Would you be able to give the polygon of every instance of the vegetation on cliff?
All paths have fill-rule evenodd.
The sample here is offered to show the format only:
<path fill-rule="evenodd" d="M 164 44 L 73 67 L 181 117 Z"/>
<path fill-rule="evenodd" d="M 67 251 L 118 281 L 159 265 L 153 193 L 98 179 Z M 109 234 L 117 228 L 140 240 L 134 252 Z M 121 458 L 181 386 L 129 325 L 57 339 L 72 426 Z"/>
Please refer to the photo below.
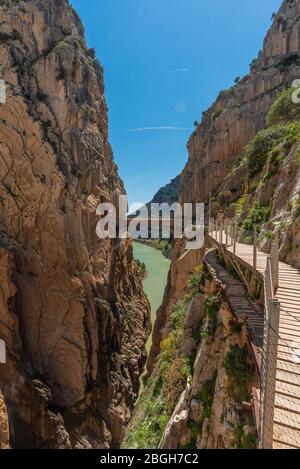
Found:
<path fill-rule="evenodd" d="M 121 447 L 135 449 L 140 448 L 145 449 L 158 448 L 165 429 L 169 421 L 181 395 L 187 385 L 187 380 L 191 378 L 193 362 L 192 357 L 186 357 L 182 350 L 183 335 L 185 311 L 187 306 L 191 300 L 199 291 L 199 287 L 202 277 L 202 269 L 195 269 L 195 273 L 190 276 L 187 288 L 188 291 L 185 297 L 173 307 L 171 319 L 172 323 L 172 330 L 168 337 L 161 344 L 161 349 L 155 369 L 147 381 L 137 404 L 134 416 L 127 430 L 126 436 Z"/>
<path fill-rule="evenodd" d="M 300 164 L 300 105 L 293 101 L 292 96 L 295 91 L 292 87 L 280 92 L 270 108 L 266 118 L 266 128 L 257 133 L 243 151 L 225 180 L 214 200 L 225 209 L 225 213 L 230 219 L 234 216 L 238 223 L 240 236 L 243 242 L 252 242 L 252 234 L 254 225 L 256 225 L 260 234 L 260 242 L 262 246 L 270 240 L 274 226 L 279 231 L 284 248 L 283 257 L 291 256 L 297 244 L 293 247 L 291 238 L 293 234 L 289 229 L 292 225 L 295 227 L 299 218 L 300 194 L 297 188 L 297 181 Z M 232 190 L 237 173 L 240 178 L 240 186 Z M 288 189 L 282 193 L 284 187 Z"/>
<path fill-rule="evenodd" d="M 183 449 L 206 447 L 210 426 L 215 427 L 214 419 L 221 419 L 221 410 L 216 408 L 220 400 L 225 408 L 237 410 L 243 401 L 248 401 L 252 381 L 255 374 L 247 347 L 243 345 L 242 334 L 242 326 L 234 328 L 224 314 L 224 302 L 207 269 L 199 266 L 188 279 L 186 295 L 173 307 L 171 317 L 172 329 L 169 335 L 162 341 L 156 367 L 148 379 L 137 403 L 134 415 L 122 444 L 123 448 L 179 448 Z M 226 443 L 227 447 L 234 447 L 241 442 L 246 447 L 252 447 L 256 442 L 255 430 L 241 416 L 237 415 Z M 189 395 L 186 404 L 187 408 L 181 404 L 186 401 L 185 395 Z M 173 437 L 173 425 L 177 428 Z M 234 410 L 228 410 L 229 415 Z"/>

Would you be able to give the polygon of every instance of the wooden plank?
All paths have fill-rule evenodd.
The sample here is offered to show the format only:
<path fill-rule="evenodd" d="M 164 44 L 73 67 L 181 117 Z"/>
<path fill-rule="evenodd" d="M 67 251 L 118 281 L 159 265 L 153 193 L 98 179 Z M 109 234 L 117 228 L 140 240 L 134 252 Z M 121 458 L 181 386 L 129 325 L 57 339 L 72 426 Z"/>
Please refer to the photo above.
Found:
<path fill-rule="evenodd" d="M 275 399 L 275 406 L 278 408 L 289 410 L 296 414 L 300 414 L 300 400 L 294 399 L 287 400 L 285 395 L 283 395 L 279 393 L 277 393 Z"/>
<path fill-rule="evenodd" d="M 297 430 L 300 430 L 300 422 L 299 415 L 296 414 L 288 410 L 284 410 L 275 408 L 275 412 L 274 419 L 275 423 L 283 425 L 289 428 L 293 428 Z"/>
<path fill-rule="evenodd" d="M 296 448 L 299 448 L 300 435 L 300 431 L 281 425 L 275 423 L 274 428 L 274 439 L 276 442 L 280 442 L 282 445 L 293 446 Z"/>
<path fill-rule="evenodd" d="M 298 449 L 298 447 L 289 445 L 288 444 L 284 444 L 276 441 L 277 440 L 274 440 L 273 447 L 273 449 L 278 450 L 286 450 L 284 449 L 294 450 Z"/>
<path fill-rule="evenodd" d="M 297 399 L 297 401 L 299 401 L 300 403 L 300 391 L 299 386 L 295 386 L 292 384 L 284 383 L 286 382 L 277 381 L 276 384 L 276 391 L 280 393 L 280 394 L 284 394 L 285 396 Z"/>
<path fill-rule="evenodd" d="M 280 369 L 277 369 L 277 379 L 288 384 L 292 384 L 296 386 L 300 386 L 300 378 L 299 374 L 295 374 L 291 371 L 284 371 Z M 299 391 L 300 393 L 300 388 Z"/>

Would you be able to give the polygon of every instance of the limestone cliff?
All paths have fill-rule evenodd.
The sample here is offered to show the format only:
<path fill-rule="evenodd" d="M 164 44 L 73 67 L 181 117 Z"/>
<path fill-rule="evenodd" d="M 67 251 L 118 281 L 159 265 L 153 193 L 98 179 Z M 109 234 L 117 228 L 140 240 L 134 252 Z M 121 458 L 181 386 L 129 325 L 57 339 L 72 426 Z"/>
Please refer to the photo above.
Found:
<path fill-rule="evenodd" d="M 208 111 L 203 113 L 202 122 L 197 127 L 188 142 L 189 160 L 181 176 L 179 195 L 181 202 L 208 202 L 209 192 L 216 192 L 223 180 L 229 173 L 241 152 L 259 130 L 264 129 L 266 115 L 277 95 L 278 91 L 291 85 L 294 79 L 300 78 L 300 43 L 299 26 L 300 4 L 299 0 L 285 0 L 276 16 L 272 25 L 266 36 L 262 49 L 257 58 L 252 62 L 250 73 L 239 81 L 237 85 L 221 93 L 215 102 Z"/>
<path fill-rule="evenodd" d="M 292 113 L 299 119 L 299 105 L 292 103 L 291 94 L 288 90 L 284 100 L 280 97 L 283 90 L 290 89 L 295 79 L 300 79 L 300 0 L 284 0 L 265 39 L 262 50 L 251 65 L 250 73 L 230 89 L 222 92 L 208 111 L 203 113 L 202 120 L 197 126 L 187 144 L 189 156 L 188 162 L 181 175 L 179 197 L 180 203 L 193 202 L 208 202 L 210 191 L 213 197 L 213 215 L 217 215 L 219 209 L 223 209 L 228 218 L 236 218 L 242 234 L 251 231 L 254 223 L 258 223 L 261 232 L 260 243 L 262 249 L 267 249 L 270 243 L 269 232 L 275 229 L 280 231 L 281 259 L 299 267 L 300 247 L 299 208 L 300 192 L 299 151 L 300 133 Z M 153 347 L 151 351 L 149 369 L 153 369 L 160 342 L 169 333 L 170 306 L 173 298 L 178 298 L 187 278 L 180 266 L 181 249 L 175 246 L 171 270 L 164 303 L 158 313 L 157 323 L 154 327 Z M 271 106 L 279 100 L 284 101 L 277 107 L 278 117 Z M 285 115 L 280 116 L 280 107 L 289 110 Z M 275 115 L 276 119 L 266 119 L 270 113 Z M 261 160 L 255 169 L 257 155 Z M 254 140 L 257 135 L 258 141 Z"/>
<path fill-rule="evenodd" d="M 107 110 L 104 95 L 103 70 L 92 48 L 87 50 L 82 23 L 67 0 L 42 0 L 22 1 L 0 0 L 0 78 L 6 81 L 7 100 L 0 107 L 0 335 L 7 345 L 7 365 L 0 365 L 0 387 L 4 397 L 9 417 L 11 446 L 15 448 L 99 448 L 119 445 L 125 425 L 128 421 L 139 389 L 139 376 L 144 364 L 146 355 L 144 346 L 149 328 L 149 305 L 143 293 L 141 282 L 132 259 L 132 247 L 129 241 L 112 240 L 100 241 L 95 232 L 97 222 L 96 209 L 100 202 L 115 202 L 124 189 L 117 172 L 108 138 Z"/>

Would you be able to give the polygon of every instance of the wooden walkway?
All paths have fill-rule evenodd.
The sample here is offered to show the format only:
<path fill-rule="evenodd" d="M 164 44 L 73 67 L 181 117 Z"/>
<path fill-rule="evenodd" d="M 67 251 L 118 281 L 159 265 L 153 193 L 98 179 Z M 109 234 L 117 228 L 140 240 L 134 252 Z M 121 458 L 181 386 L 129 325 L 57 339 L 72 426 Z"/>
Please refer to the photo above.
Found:
<path fill-rule="evenodd" d="M 250 298 L 244 285 L 238 280 L 233 277 L 222 265 L 217 258 L 215 251 L 211 251 L 206 254 L 205 259 L 206 263 L 212 268 L 216 278 L 220 283 L 233 313 L 237 318 L 242 320 L 247 323 L 248 330 L 250 334 L 252 343 L 260 351 L 263 345 L 264 315 L 263 309 L 255 302 Z M 260 367 L 260 360 L 258 360 L 257 366 Z"/>
<path fill-rule="evenodd" d="M 273 358 L 277 361 L 276 390 L 273 444 L 274 449 L 279 449 L 300 448 L 300 271 L 280 261 L 279 266 L 279 287 L 275 295 L 280 303 L 280 316 L 279 339 L 278 356 Z M 233 253 L 233 247 L 228 247 L 227 250 L 239 263 L 251 268 L 253 268 L 253 246 L 236 242 L 236 254 Z M 263 277 L 265 273 L 267 262 L 267 254 L 258 251 L 257 256 L 257 272 Z M 210 234 L 210 238 L 219 245 L 219 234 L 215 231 Z M 223 237 L 225 240 L 225 231 Z"/>

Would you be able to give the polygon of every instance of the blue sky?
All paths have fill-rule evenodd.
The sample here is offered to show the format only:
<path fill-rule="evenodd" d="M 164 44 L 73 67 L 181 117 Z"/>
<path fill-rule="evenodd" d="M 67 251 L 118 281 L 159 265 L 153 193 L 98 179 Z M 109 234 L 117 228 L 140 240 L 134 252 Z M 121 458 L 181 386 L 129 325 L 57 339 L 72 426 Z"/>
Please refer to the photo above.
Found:
<path fill-rule="evenodd" d="M 192 131 L 194 120 L 200 121 L 202 112 L 210 106 L 220 91 L 232 85 L 235 77 L 248 73 L 249 64 L 261 48 L 263 39 L 271 23 L 271 14 L 279 8 L 281 0 L 77 0 L 71 0 L 81 17 L 85 26 L 88 45 L 95 48 L 97 55 L 105 69 L 105 91 L 109 110 L 110 138 L 118 166 L 131 202 L 148 202 L 159 188 L 167 183 L 182 170 L 187 160 L 186 143 Z"/>

